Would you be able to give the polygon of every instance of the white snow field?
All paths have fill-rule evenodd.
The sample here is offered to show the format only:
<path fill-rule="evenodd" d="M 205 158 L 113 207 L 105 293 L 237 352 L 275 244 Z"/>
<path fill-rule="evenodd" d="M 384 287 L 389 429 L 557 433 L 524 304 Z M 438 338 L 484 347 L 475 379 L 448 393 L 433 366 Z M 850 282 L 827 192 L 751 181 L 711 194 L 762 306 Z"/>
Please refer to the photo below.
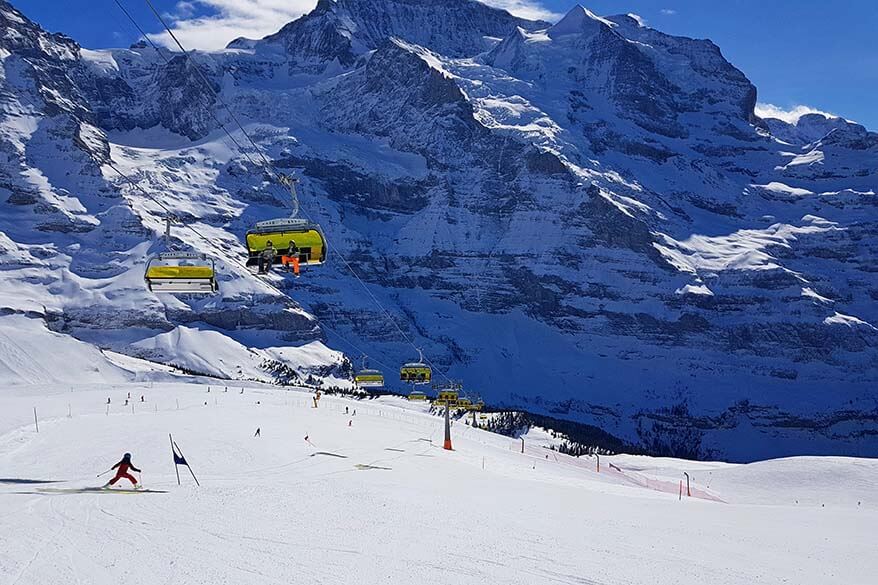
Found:
<path fill-rule="evenodd" d="M 544 450 L 535 436 L 522 455 L 519 441 L 455 423 L 453 452 L 442 450 L 442 419 L 402 399 L 355 400 L 325 396 L 314 409 L 310 393 L 280 388 L 210 385 L 179 382 L 128 382 L 72 386 L 55 383 L 3 387 L 0 404 L 0 584 L 221 584 L 376 583 L 779 584 L 874 584 L 877 573 L 878 461 L 862 459 L 797 458 L 738 465 L 625 456 L 602 457 L 600 474 L 593 458 L 573 459 Z M 129 450 L 147 488 L 164 493 L 80 492 L 105 482 L 95 477 L 114 463 Z M 172 433 L 202 485 L 198 488 L 185 467 L 179 468 L 183 485 L 178 487 L 167 434 Z M 695 497 L 678 496 L 683 471 L 690 472 Z M 123 406 L 130 391 L 134 406 Z"/>

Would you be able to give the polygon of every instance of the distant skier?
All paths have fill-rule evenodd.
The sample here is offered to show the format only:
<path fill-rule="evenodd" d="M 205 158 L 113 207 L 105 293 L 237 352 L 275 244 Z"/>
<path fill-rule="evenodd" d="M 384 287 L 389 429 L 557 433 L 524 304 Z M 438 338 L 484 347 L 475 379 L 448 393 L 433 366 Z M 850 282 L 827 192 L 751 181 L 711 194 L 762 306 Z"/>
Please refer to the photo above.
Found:
<path fill-rule="evenodd" d="M 107 402 L 106 404 L 109 405 L 111 404 L 111 400 L 110 397 L 108 397 Z"/>
<path fill-rule="evenodd" d="M 260 253 L 258 261 L 258 272 L 262 274 L 270 270 L 277 253 L 271 241 L 266 242 L 266 248 Z"/>
<path fill-rule="evenodd" d="M 141 395 L 140 400 L 142 403 L 145 402 L 145 398 L 144 395 Z"/>
<path fill-rule="evenodd" d="M 133 466 L 130 453 L 125 453 L 122 459 L 111 468 L 116 470 L 116 475 L 102 487 L 108 487 L 115 484 L 118 481 L 123 478 L 128 479 L 135 488 L 139 488 L 138 481 L 133 476 L 128 473 L 129 470 L 139 472 L 140 474 L 141 470 Z"/>
<path fill-rule="evenodd" d="M 349 414 L 349 408 L 347 405 L 345 408 L 345 414 Z"/>
<path fill-rule="evenodd" d="M 257 428 L 255 433 L 254 436 L 255 437 L 261 437 L 261 428 Z"/>

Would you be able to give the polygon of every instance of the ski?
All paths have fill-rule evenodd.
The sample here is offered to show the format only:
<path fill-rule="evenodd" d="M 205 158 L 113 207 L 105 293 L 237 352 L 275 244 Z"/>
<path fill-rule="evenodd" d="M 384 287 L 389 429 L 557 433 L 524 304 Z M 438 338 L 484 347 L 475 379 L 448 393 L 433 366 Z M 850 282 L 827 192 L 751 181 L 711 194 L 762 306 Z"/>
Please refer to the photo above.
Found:
<path fill-rule="evenodd" d="M 77 494 L 100 493 L 125 494 L 144 494 L 169 493 L 164 490 L 142 489 L 115 488 L 93 487 L 86 487 L 84 488 L 37 488 L 35 492 L 46 494 Z"/>

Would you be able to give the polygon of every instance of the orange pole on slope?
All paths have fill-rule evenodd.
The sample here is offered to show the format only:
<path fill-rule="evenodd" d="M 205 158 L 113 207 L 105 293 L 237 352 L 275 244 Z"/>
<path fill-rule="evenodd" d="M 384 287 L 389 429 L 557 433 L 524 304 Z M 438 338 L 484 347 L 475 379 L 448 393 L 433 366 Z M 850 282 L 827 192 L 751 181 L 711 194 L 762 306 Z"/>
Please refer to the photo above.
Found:
<path fill-rule="evenodd" d="M 445 435 L 443 448 L 446 450 L 453 450 L 451 438 L 451 434 L 450 415 L 449 413 L 450 409 L 446 401 L 445 408 Z"/>

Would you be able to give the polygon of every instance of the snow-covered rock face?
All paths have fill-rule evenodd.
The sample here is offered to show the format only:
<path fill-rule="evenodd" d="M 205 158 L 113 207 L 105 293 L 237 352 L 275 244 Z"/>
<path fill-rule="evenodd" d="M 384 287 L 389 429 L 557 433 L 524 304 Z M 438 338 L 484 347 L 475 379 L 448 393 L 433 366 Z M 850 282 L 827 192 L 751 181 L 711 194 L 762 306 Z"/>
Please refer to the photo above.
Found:
<path fill-rule="evenodd" d="M 625 142 L 630 153 L 665 160 L 675 153 L 644 145 L 629 131 L 624 139 L 611 131 L 620 125 L 611 123 L 610 116 L 632 121 L 647 134 L 670 138 L 687 138 L 697 131 L 746 131 L 741 124 L 753 121 L 756 91 L 744 75 L 725 60 L 716 46 L 709 42 L 669 36 L 643 26 L 631 16 L 598 17 L 582 7 L 575 7 L 561 21 L 544 31 L 516 31 L 486 55 L 482 62 L 534 83 L 544 92 L 561 90 L 570 104 L 566 116 L 570 122 L 576 123 L 589 138 L 593 149 L 600 151 L 607 142 Z M 697 120 L 697 114 L 710 113 L 709 119 Z M 696 128 L 702 124 L 711 124 L 708 128 Z"/>
<path fill-rule="evenodd" d="M 1 311 L 41 316 L 54 330 L 68 332 L 102 347 L 114 347 L 138 356 L 151 338 L 192 323 L 222 331 L 258 328 L 263 336 L 247 343 L 261 348 L 317 339 L 320 335 L 315 321 L 288 298 L 248 277 L 234 265 L 222 265 L 223 296 L 210 299 L 158 297 L 146 291 L 142 280 L 146 256 L 166 245 L 157 241 L 163 211 L 102 164 L 111 159 L 145 188 L 173 205 L 180 218 L 209 217 L 217 222 L 232 216 L 239 206 L 217 192 L 199 193 L 201 185 L 189 184 L 187 162 L 211 162 L 198 147 L 163 152 L 153 170 L 178 187 L 170 190 L 152 185 L 145 151 L 108 141 L 105 131 L 134 125 L 118 122 L 135 118 L 177 129 L 196 127 L 204 118 L 178 121 L 173 103 L 158 100 L 159 108 L 150 113 L 125 111 L 121 106 L 136 103 L 132 89 L 120 74 L 124 64 L 140 63 L 141 59 L 116 60 L 112 54 L 82 50 L 69 38 L 45 33 L 6 3 L 0 1 L 0 21 L 4 32 L 0 40 L 0 85 L 4 97 L 0 109 L 0 295 Z M 273 354 L 261 354 L 238 344 L 242 354 L 238 363 L 212 364 L 227 376 L 257 378 L 294 381 L 296 371 L 303 379 L 314 367 L 300 369 Z M 185 102 L 187 86 L 175 86 L 167 81 L 183 62 L 178 59 L 161 69 L 152 64 L 148 76 L 155 85 L 155 97 L 174 96 Z M 325 349 L 324 373 L 342 364 L 342 356 Z M 163 358 L 188 368 L 187 357 L 166 352 Z M 204 250 L 206 243 L 194 240 L 187 244 Z M 125 73 L 134 76 L 134 66 Z"/>
<path fill-rule="evenodd" d="M 263 41 L 237 40 L 225 51 L 194 56 L 217 90 L 280 168 L 301 175 L 303 209 L 326 228 L 330 241 L 368 286 L 368 294 L 337 257 L 295 281 L 275 281 L 307 309 L 345 337 L 328 339 L 344 352 L 364 348 L 385 371 L 415 355 L 372 298 L 373 294 L 438 367 L 490 401 L 592 423 L 631 442 L 671 453 L 744 459 L 791 453 L 878 453 L 874 387 L 878 378 L 876 193 L 878 186 L 878 135 L 843 120 L 809 114 L 794 124 L 755 118 L 755 87 L 709 42 L 665 35 L 628 16 L 599 17 L 578 6 L 556 25 L 527 22 L 471 1 L 329 0 Z M 320 334 L 315 321 L 291 301 L 254 281 L 223 256 L 241 254 L 243 234 L 252 222 L 284 214 L 284 195 L 226 139 L 216 122 L 230 119 L 180 57 L 138 45 L 126 50 L 86 51 L 63 37 L 48 35 L 0 1 L 6 32 L 0 43 L 3 77 L 0 183 L 1 306 L 50 315 L 53 328 L 130 353 L 171 361 L 176 340 L 187 340 L 205 369 L 224 371 L 219 359 L 206 365 L 204 355 L 228 356 L 255 346 L 259 359 L 285 339 L 309 340 Z M 97 163 L 109 158 L 211 238 L 211 245 L 177 229 L 186 244 L 221 257 L 223 299 L 172 301 L 146 293 L 140 281 L 145 252 L 159 248 L 157 206 Z M 248 373 L 256 366 L 252 355 L 240 359 Z M 218 344 L 209 329 L 230 338 Z"/>
<path fill-rule="evenodd" d="M 280 44 L 291 61 L 300 63 L 304 60 L 311 60 L 311 65 L 336 61 L 345 66 L 351 65 L 358 55 L 382 45 L 388 38 L 397 38 L 426 47 L 449 57 L 470 56 L 485 50 L 497 39 L 507 35 L 519 26 L 529 29 L 538 28 L 547 24 L 514 17 L 507 12 L 493 9 L 473 0 L 456 0 L 452 2 L 436 2 L 432 0 L 320 0 L 312 12 L 282 28 L 279 32 L 258 41 L 239 39 L 230 44 L 230 48 L 250 48 L 258 50 Z"/>

